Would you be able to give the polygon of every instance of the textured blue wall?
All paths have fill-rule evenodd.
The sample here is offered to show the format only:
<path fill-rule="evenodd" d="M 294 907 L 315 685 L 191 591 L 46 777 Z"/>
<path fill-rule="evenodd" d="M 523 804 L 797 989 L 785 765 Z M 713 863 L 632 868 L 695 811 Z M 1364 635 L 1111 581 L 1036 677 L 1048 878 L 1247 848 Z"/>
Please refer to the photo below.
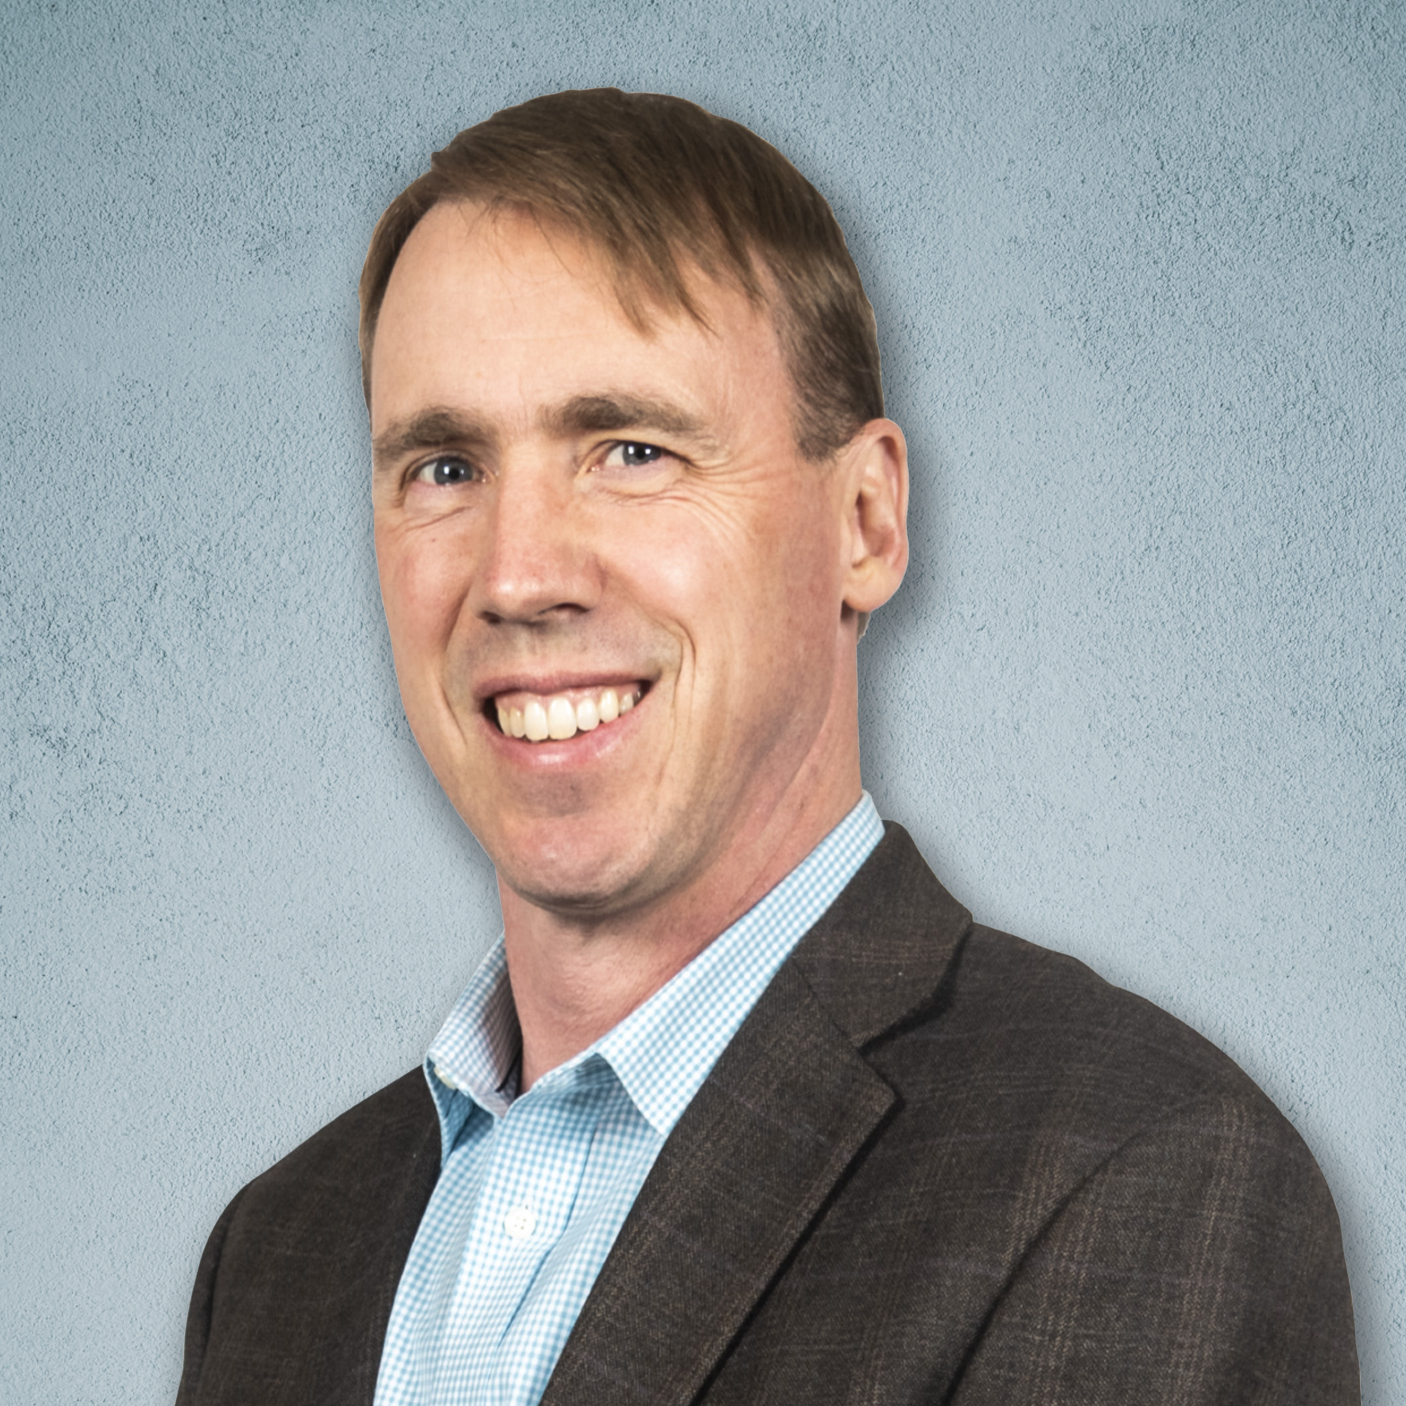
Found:
<path fill-rule="evenodd" d="M 0 1396 L 6 1403 L 158 1403 L 174 1392 L 185 1298 L 204 1233 L 240 1183 L 340 1109 L 412 1064 L 498 923 L 489 867 L 429 778 L 400 713 L 375 586 L 354 339 L 356 275 L 374 217 L 438 144 L 498 106 L 550 88 L 601 83 L 675 91 L 750 125 L 784 149 L 833 198 L 878 310 L 892 413 L 911 433 L 915 568 L 862 647 L 867 775 L 884 812 L 909 824 L 942 878 L 985 919 L 1075 954 L 1190 1021 L 1230 1051 L 1290 1114 L 1322 1161 L 1344 1219 L 1369 1404 L 1406 1400 L 1406 1149 L 1403 1145 L 1403 563 L 1406 415 L 1406 11 L 1400 3 L 850 3 L 285 3 L 10 4 L 0 27 L 3 238 L 0 698 L 3 721 Z"/>

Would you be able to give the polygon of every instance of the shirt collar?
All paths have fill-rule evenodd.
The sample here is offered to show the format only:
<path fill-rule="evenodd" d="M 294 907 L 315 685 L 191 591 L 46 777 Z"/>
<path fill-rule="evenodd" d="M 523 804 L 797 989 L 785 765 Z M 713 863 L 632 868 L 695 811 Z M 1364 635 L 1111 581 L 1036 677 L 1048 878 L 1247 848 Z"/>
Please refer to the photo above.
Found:
<path fill-rule="evenodd" d="M 578 1066 L 596 1054 L 608 1064 L 638 1109 L 661 1137 L 667 1136 L 770 981 L 800 939 L 836 899 L 883 835 L 883 824 L 867 791 L 856 805 L 797 867 L 637 1009 L 562 1068 Z M 483 961 L 428 1050 L 425 1072 L 440 1115 L 443 1155 L 446 1159 L 475 1103 L 495 1118 L 505 1113 L 516 1093 L 521 1041 L 501 936 Z"/>
<path fill-rule="evenodd" d="M 883 825 L 868 793 L 796 868 L 659 990 L 596 1043 L 599 1052 L 608 1061 L 640 1111 L 661 1136 L 667 1136 L 758 999 L 801 938 L 839 895 L 883 835 Z"/>

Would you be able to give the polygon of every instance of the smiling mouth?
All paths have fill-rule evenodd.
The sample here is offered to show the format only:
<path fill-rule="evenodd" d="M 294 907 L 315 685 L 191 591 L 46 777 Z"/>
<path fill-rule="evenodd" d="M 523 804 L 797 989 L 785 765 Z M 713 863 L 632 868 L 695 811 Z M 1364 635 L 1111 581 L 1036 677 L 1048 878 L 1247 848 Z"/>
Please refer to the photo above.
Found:
<path fill-rule="evenodd" d="M 580 732 L 588 732 L 613 723 L 633 708 L 644 694 L 644 684 L 636 683 L 592 689 L 573 689 L 549 695 L 520 691 L 501 694 L 489 700 L 485 710 L 506 736 L 531 742 L 568 739 Z"/>

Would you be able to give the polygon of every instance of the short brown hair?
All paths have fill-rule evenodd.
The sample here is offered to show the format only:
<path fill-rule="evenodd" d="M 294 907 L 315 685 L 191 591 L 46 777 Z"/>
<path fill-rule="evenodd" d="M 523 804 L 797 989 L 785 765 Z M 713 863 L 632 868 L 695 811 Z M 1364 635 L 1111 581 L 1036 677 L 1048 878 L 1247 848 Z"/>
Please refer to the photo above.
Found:
<path fill-rule="evenodd" d="M 431 168 L 396 198 L 376 226 L 360 283 L 363 383 L 369 404 L 372 343 L 379 311 L 397 256 L 419 220 L 438 203 L 461 202 L 525 209 L 544 224 L 563 225 L 601 251 L 611 269 L 623 309 L 638 326 L 648 326 L 647 305 L 683 310 L 702 322 L 685 278 L 689 263 L 711 278 L 735 281 L 756 306 L 769 302 L 758 263 L 779 294 L 774 317 L 796 393 L 796 445 L 807 459 L 823 459 L 847 442 L 862 424 L 884 413 L 874 316 L 840 228 L 823 196 L 774 148 L 746 128 L 676 97 L 595 89 L 546 95 L 503 110 L 461 133 L 431 158 Z"/>

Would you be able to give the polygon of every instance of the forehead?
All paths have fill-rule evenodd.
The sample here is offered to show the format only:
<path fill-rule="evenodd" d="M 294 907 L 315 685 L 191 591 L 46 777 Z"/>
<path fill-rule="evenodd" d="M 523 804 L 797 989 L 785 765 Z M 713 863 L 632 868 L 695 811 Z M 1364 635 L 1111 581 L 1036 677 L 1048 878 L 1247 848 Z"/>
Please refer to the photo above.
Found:
<path fill-rule="evenodd" d="M 646 306 L 644 318 L 633 318 L 622 303 L 614 273 L 599 253 L 564 229 L 545 227 L 525 213 L 446 204 L 429 211 L 408 238 L 392 271 L 377 321 L 372 356 L 372 426 L 390 414 L 405 413 L 411 402 L 453 404 L 468 402 L 507 412 L 509 403 L 599 393 L 606 382 L 649 383 L 648 389 L 706 401 L 764 401 L 789 406 L 789 384 L 773 319 L 740 289 L 691 270 L 689 293 L 701 317 L 655 303 Z"/>

